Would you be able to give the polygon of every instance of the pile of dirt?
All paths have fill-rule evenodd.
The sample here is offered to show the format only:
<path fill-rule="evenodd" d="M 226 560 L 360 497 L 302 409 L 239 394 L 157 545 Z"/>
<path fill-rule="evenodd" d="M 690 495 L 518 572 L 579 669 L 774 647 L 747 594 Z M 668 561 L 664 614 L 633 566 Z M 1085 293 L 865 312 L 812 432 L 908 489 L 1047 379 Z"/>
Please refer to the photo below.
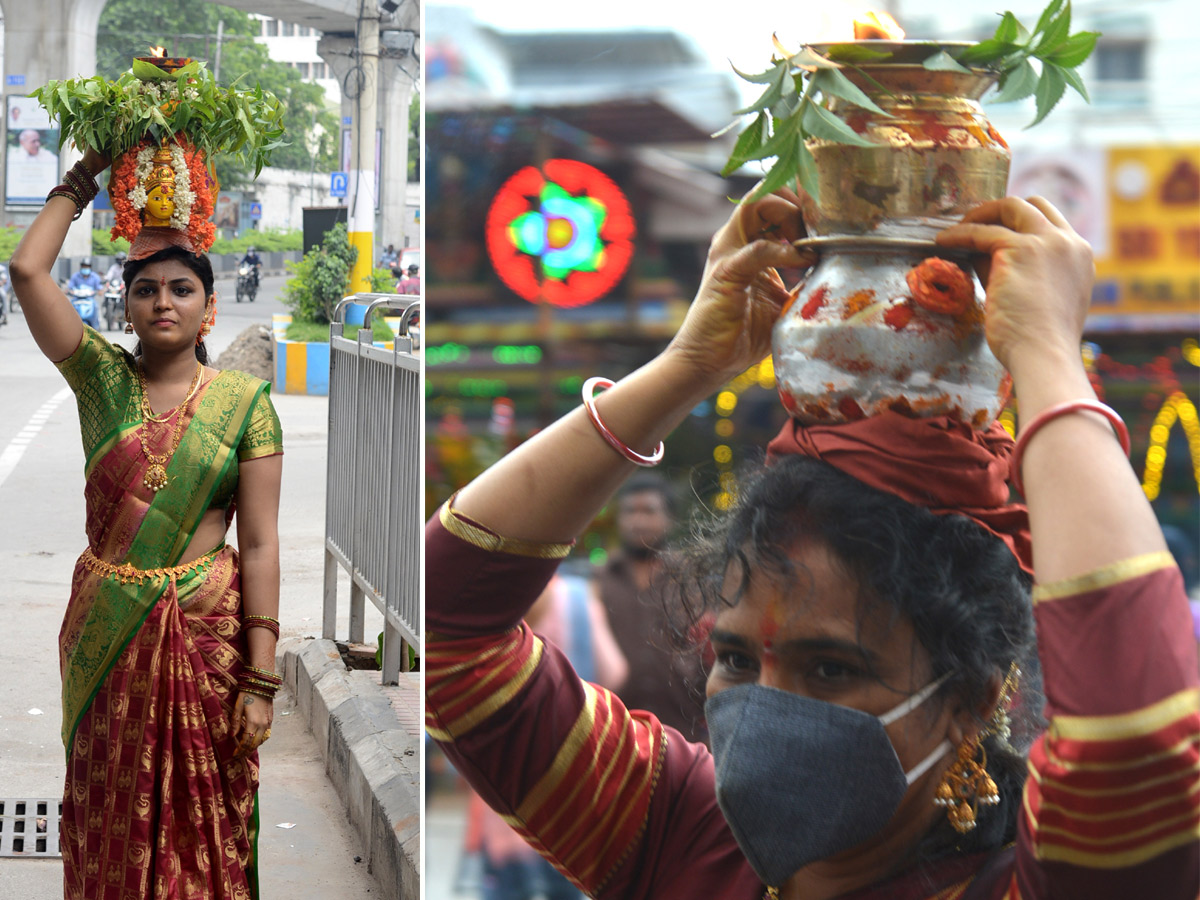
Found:
<path fill-rule="evenodd" d="M 245 329 L 220 355 L 215 362 L 215 368 L 239 370 L 270 382 L 274 381 L 274 345 L 271 329 L 264 325 L 258 324 Z"/>

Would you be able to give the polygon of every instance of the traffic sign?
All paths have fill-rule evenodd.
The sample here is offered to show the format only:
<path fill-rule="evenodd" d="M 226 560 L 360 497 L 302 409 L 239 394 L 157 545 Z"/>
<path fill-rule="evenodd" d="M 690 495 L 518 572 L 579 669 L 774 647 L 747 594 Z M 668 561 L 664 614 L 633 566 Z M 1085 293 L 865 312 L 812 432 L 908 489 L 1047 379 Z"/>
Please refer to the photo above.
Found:
<path fill-rule="evenodd" d="M 249 207 L 249 214 L 251 219 L 262 219 L 262 204 L 259 202 L 252 202 Z"/>
<path fill-rule="evenodd" d="M 331 182 L 330 193 L 332 198 L 343 198 L 347 197 L 348 189 L 348 172 L 338 172 L 331 173 Z"/>

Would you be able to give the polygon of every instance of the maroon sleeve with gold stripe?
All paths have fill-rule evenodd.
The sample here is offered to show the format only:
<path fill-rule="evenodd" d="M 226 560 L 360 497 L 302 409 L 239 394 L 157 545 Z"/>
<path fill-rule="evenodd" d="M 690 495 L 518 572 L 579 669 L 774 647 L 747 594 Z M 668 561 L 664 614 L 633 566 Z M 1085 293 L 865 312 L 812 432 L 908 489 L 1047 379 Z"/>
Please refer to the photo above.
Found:
<path fill-rule="evenodd" d="M 703 746 L 689 744 L 647 712 L 630 713 L 612 693 L 578 679 L 564 655 L 529 631 L 520 618 L 550 577 L 557 562 L 548 546 L 506 544 L 479 525 L 445 512 L 430 522 L 426 531 L 426 726 L 460 771 L 487 802 L 573 882 L 592 897 L 623 898 L 712 895 L 735 900 L 758 900 L 763 888 L 742 857 L 715 802 L 711 756 Z"/>
<path fill-rule="evenodd" d="M 1017 857 L 1015 895 L 1024 898 L 1112 898 L 1153 897 L 1157 900 L 1195 900 L 1200 889 L 1200 699 L 1195 642 L 1180 573 L 1168 553 L 1138 557 L 1070 581 L 1036 588 L 1034 596 L 1049 726 L 1031 749 Z"/>

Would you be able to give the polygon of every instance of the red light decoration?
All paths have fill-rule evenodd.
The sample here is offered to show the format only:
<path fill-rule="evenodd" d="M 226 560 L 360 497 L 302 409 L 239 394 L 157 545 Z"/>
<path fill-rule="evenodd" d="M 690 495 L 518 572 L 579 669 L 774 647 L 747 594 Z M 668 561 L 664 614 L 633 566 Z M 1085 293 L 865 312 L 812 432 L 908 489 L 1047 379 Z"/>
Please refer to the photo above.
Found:
<path fill-rule="evenodd" d="M 518 171 L 503 184 L 492 201 L 484 227 L 489 256 L 496 271 L 508 288 L 532 303 L 545 302 L 565 308 L 588 304 L 609 292 L 626 272 L 632 257 L 636 227 L 627 198 L 611 179 L 590 165 L 575 160 L 553 159 L 538 167 L 529 166 Z"/>

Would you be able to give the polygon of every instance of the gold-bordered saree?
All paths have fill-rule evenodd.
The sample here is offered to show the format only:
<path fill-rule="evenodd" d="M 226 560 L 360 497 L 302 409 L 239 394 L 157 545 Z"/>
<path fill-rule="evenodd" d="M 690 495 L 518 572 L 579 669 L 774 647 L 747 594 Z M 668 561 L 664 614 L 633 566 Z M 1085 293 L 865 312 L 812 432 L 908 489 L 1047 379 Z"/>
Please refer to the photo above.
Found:
<path fill-rule="evenodd" d="M 84 443 L 89 550 L 75 567 L 70 600 L 60 635 L 64 740 L 67 768 L 61 835 L 65 900 L 254 900 L 258 897 L 256 865 L 258 754 L 237 757 L 229 723 L 244 655 L 238 558 L 233 548 L 222 546 L 176 577 L 124 578 L 104 571 L 103 562 L 146 570 L 178 567 L 204 512 L 213 506 L 231 511 L 239 461 L 281 452 L 281 441 L 266 383 L 239 372 L 221 371 L 174 414 L 185 417 L 185 430 L 167 468 L 168 485 L 156 494 L 145 487 L 146 453 L 169 454 L 174 422 L 143 424 L 135 362 L 89 328 L 77 352 L 58 366 L 77 395 Z"/>

